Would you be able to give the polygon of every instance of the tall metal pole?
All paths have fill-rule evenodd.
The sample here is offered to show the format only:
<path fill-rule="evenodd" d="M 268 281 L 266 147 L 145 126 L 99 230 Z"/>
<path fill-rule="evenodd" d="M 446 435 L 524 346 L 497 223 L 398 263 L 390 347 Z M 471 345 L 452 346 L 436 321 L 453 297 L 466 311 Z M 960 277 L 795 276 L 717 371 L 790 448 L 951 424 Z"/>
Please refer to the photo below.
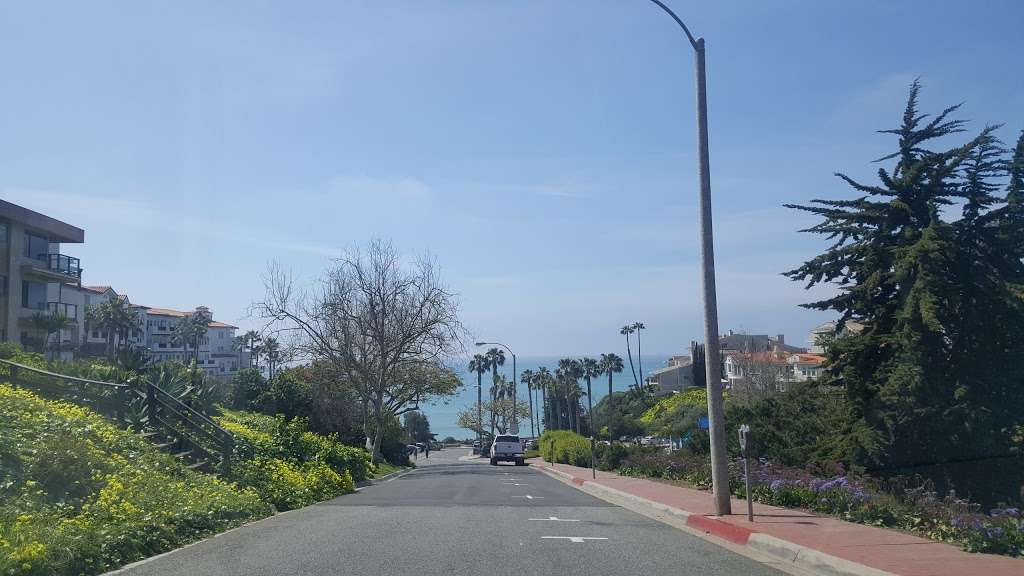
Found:
<path fill-rule="evenodd" d="M 480 379 L 480 375 L 478 372 L 478 382 L 477 386 L 478 390 L 478 403 L 477 401 L 478 415 L 478 455 L 482 457 L 483 456 L 482 433 L 483 429 L 482 410 L 482 385 Z"/>
<path fill-rule="evenodd" d="M 720 371 L 720 360 L 714 261 L 708 137 L 705 58 L 705 47 L 703 38 L 695 38 L 679 17 L 661 0 L 651 0 L 677 23 L 684 32 L 695 52 L 696 76 L 696 103 L 699 156 L 701 263 L 704 311 L 705 361 L 712 468 L 713 491 L 717 516 L 731 514 L 722 390 Z"/>
<path fill-rule="evenodd" d="M 697 114 L 697 124 L 699 151 L 701 262 L 704 311 L 705 363 L 709 418 L 710 446 L 712 465 L 712 478 L 716 512 L 719 516 L 731 514 L 731 507 L 724 419 L 722 384 L 720 373 L 720 361 L 713 237 L 710 179 L 704 38 L 698 38 L 695 43 Z"/>
<path fill-rule="evenodd" d="M 509 349 L 510 354 L 512 355 L 513 363 L 513 377 L 512 398 L 513 402 L 512 406 L 513 426 L 512 434 L 518 434 L 519 430 L 517 411 L 517 380 L 516 359 L 516 355 Z"/>

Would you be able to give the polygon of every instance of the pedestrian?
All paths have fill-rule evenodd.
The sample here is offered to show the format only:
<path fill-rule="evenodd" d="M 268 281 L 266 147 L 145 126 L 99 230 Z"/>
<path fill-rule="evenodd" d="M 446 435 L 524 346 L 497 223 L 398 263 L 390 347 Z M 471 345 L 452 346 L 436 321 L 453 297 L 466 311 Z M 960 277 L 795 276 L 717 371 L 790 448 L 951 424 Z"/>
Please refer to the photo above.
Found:
<path fill-rule="evenodd" d="M 428 459 L 429 459 L 430 446 L 430 442 L 426 442 L 428 443 L 425 443 L 425 458 Z"/>

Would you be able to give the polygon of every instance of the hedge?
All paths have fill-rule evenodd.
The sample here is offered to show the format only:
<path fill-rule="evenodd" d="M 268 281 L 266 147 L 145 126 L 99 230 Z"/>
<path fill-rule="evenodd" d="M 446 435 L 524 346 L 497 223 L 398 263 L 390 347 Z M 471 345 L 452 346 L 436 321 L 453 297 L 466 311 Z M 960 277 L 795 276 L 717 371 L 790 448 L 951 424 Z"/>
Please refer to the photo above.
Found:
<path fill-rule="evenodd" d="M 253 489 L 236 487 L 216 477 L 188 470 L 180 460 L 161 452 L 135 434 L 122 430 L 89 409 L 62 402 L 43 399 L 32 393 L 0 383 L 0 505 L 0 574 L 7 576 L 37 575 L 96 574 L 173 548 L 271 513 L 271 509 Z"/>

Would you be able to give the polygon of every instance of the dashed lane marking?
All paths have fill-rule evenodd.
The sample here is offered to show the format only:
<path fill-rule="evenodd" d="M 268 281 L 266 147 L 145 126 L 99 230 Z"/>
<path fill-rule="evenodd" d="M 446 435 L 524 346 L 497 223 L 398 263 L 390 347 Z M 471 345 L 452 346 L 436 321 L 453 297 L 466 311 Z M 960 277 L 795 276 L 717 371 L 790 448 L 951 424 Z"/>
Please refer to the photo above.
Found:
<path fill-rule="evenodd" d="M 566 536 L 542 536 L 543 539 L 566 539 L 574 543 L 583 543 L 587 540 L 606 540 L 609 538 L 601 537 L 588 537 Z"/>
<path fill-rule="evenodd" d="M 553 521 L 574 522 L 578 522 L 581 520 L 575 519 L 562 519 L 555 517 L 550 517 L 546 518 L 529 518 L 528 521 Z"/>
<path fill-rule="evenodd" d="M 516 498 L 536 499 L 541 499 L 545 498 L 543 496 L 537 497 L 530 495 L 519 495 L 511 497 Z"/>

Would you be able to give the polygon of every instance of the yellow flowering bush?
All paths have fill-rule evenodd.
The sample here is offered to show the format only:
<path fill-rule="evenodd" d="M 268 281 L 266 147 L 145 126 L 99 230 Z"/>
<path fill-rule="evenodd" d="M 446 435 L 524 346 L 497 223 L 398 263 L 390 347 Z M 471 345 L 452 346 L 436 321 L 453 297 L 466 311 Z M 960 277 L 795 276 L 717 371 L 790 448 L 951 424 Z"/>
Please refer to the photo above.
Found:
<path fill-rule="evenodd" d="M 269 514 L 271 509 L 252 488 L 240 488 L 215 477 L 186 469 L 180 461 L 159 451 L 148 442 L 87 409 L 67 403 L 43 399 L 30 392 L 0 383 L 0 576 L 96 574 Z M 309 482 L 311 494 L 320 486 L 331 486 L 330 482 Z"/>
<path fill-rule="evenodd" d="M 343 445 L 334 438 L 317 435 L 307 430 L 305 420 L 299 418 L 289 419 L 250 412 L 222 409 L 223 415 L 216 418 L 217 422 L 235 436 L 239 454 L 230 476 L 241 485 L 255 488 L 263 499 L 271 503 L 279 510 L 292 509 L 354 491 L 354 481 L 365 479 L 369 473 L 369 455 L 362 449 Z"/>

